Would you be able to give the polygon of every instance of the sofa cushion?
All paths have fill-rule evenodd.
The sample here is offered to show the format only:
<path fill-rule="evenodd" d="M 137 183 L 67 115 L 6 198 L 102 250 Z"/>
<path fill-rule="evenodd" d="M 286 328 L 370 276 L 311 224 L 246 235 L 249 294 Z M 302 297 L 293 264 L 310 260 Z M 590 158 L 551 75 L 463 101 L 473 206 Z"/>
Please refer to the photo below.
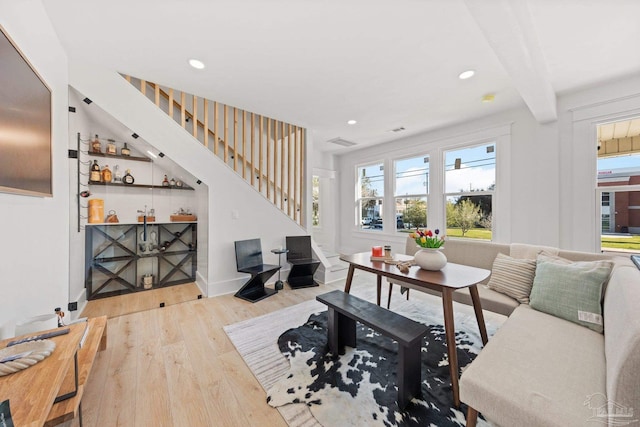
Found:
<path fill-rule="evenodd" d="M 518 302 L 528 304 L 531 290 L 536 270 L 536 261 L 528 259 L 518 259 L 499 253 L 493 263 L 491 276 L 487 286 L 491 289 L 509 296 L 517 300 Z"/>
<path fill-rule="evenodd" d="M 567 264 L 566 261 L 540 255 L 538 261 L 530 297 L 530 304 L 532 308 L 570 321 L 589 328 L 600 333 L 604 330 L 601 304 L 604 284 L 609 277 L 613 263 L 605 260 L 597 261 L 576 262 Z"/>
<path fill-rule="evenodd" d="M 532 309 L 525 305 L 519 305 L 478 356 L 463 372 L 460 382 L 460 400 L 476 409 L 489 419 L 502 426 L 584 426 L 593 414 L 590 408 L 584 404 L 589 395 L 605 392 L 605 365 L 604 336 L 581 326 Z"/>
<path fill-rule="evenodd" d="M 542 252 L 552 255 L 557 255 L 560 249 L 553 247 L 527 244 L 517 243 L 512 243 L 510 246 L 510 250 L 509 255 L 515 258 L 536 260 L 538 254 Z"/>
<path fill-rule="evenodd" d="M 477 287 L 483 310 L 486 310 L 507 316 L 511 314 L 515 308 L 519 306 L 519 302 L 509 296 L 491 289 L 485 285 L 479 284 Z M 469 305 L 473 305 L 468 287 L 463 289 L 459 289 L 453 292 L 453 300 L 457 302 Z"/>

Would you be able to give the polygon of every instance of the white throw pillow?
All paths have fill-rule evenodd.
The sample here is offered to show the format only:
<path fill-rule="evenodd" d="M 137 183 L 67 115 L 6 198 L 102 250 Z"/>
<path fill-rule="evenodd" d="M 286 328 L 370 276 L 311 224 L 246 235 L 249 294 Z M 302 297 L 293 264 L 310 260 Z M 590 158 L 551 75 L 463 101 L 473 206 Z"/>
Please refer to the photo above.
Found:
<path fill-rule="evenodd" d="M 535 276 L 536 268 L 536 260 L 526 259 L 518 259 L 499 253 L 494 261 L 492 269 L 492 274 L 487 285 L 490 289 L 503 293 L 515 299 L 519 302 L 525 304 L 529 304 L 529 297 Z"/>

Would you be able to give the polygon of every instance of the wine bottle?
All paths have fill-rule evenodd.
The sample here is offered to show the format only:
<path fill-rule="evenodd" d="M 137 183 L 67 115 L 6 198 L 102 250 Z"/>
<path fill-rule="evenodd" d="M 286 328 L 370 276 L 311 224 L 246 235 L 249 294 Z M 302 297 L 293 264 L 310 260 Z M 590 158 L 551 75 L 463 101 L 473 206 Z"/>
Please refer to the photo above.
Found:
<path fill-rule="evenodd" d="M 112 181 L 112 173 L 108 166 L 109 165 L 105 165 L 101 172 L 102 180 L 105 183 L 111 183 Z"/>
<path fill-rule="evenodd" d="M 91 152 L 96 153 L 101 153 L 101 144 L 99 140 L 98 133 L 97 135 L 96 133 L 95 138 L 91 143 Z"/>
<path fill-rule="evenodd" d="M 109 139 L 106 148 L 106 154 L 112 155 L 116 155 L 116 148 L 115 141 L 111 139 Z"/>
<path fill-rule="evenodd" d="M 162 186 L 165 187 L 169 187 L 170 185 L 167 175 L 165 173 L 164 178 L 162 182 Z"/>
<path fill-rule="evenodd" d="M 121 155 L 124 156 L 130 156 L 130 150 L 127 145 L 127 143 L 124 143 L 124 145 L 121 149 Z"/>
<path fill-rule="evenodd" d="M 122 179 L 124 184 L 133 184 L 134 182 L 134 178 L 131 174 L 131 173 L 130 169 L 127 169 L 125 174 Z"/>
<path fill-rule="evenodd" d="M 101 173 L 100 168 L 97 162 L 97 160 L 94 160 L 94 162 L 91 166 L 90 171 L 89 181 L 92 183 L 100 183 L 101 181 Z"/>
<path fill-rule="evenodd" d="M 119 166 L 115 164 L 114 169 L 114 182 L 117 183 L 122 183 L 122 176 L 119 170 Z"/>

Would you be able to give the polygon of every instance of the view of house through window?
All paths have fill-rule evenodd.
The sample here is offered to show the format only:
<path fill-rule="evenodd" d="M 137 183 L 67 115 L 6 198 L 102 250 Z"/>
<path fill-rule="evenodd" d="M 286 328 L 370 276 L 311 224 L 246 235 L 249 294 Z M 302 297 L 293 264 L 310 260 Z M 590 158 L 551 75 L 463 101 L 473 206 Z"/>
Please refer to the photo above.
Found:
<path fill-rule="evenodd" d="M 445 152 L 445 192 L 446 220 L 447 236 L 484 239 L 491 240 L 493 223 L 492 206 L 496 180 L 496 143 L 490 143 L 482 145 L 451 150 Z"/>
<path fill-rule="evenodd" d="M 384 167 L 383 162 L 371 165 L 357 168 L 359 194 L 358 198 L 359 226 L 361 229 L 382 230 L 383 226 L 383 209 L 384 187 Z"/>
<path fill-rule="evenodd" d="M 395 177 L 395 184 L 394 189 L 395 194 L 396 230 L 402 232 L 408 232 L 418 227 L 426 227 L 427 223 L 427 199 L 429 184 L 429 156 L 420 156 L 406 159 L 398 160 L 394 162 Z"/>
<path fill-rule="evenodd" d="M 598 223 L 601 228 L 601 249 L 640 253 L 640 117 L 630 120 L 600 125 L 597 129 L 598 134 L 597 161 L 597 187 L 600 201 L 599 218 Z"/>
<path fill-rule="evenodd" d="M 320 224 L 319 208 L 320 186 L 320 180 L 318 176 L 313 176 L 312 179 L 312 226 L 319 226 Z"/>

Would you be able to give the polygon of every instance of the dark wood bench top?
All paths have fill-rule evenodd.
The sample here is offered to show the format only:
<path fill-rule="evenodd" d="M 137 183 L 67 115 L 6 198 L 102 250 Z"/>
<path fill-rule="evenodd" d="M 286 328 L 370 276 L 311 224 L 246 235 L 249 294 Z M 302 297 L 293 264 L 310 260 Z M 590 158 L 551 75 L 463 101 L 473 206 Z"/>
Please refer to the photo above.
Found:
<path fill-rule="evenodd" d="M 338 290 L 316 296 L 317 300 L 332 308 L 338 312 L 388 336 L 395 340 L 404 346 L 409 346 L 420 340 L 428 333 L 429 329 L 426 325 L 417 322 L 362 299 Z"/>

